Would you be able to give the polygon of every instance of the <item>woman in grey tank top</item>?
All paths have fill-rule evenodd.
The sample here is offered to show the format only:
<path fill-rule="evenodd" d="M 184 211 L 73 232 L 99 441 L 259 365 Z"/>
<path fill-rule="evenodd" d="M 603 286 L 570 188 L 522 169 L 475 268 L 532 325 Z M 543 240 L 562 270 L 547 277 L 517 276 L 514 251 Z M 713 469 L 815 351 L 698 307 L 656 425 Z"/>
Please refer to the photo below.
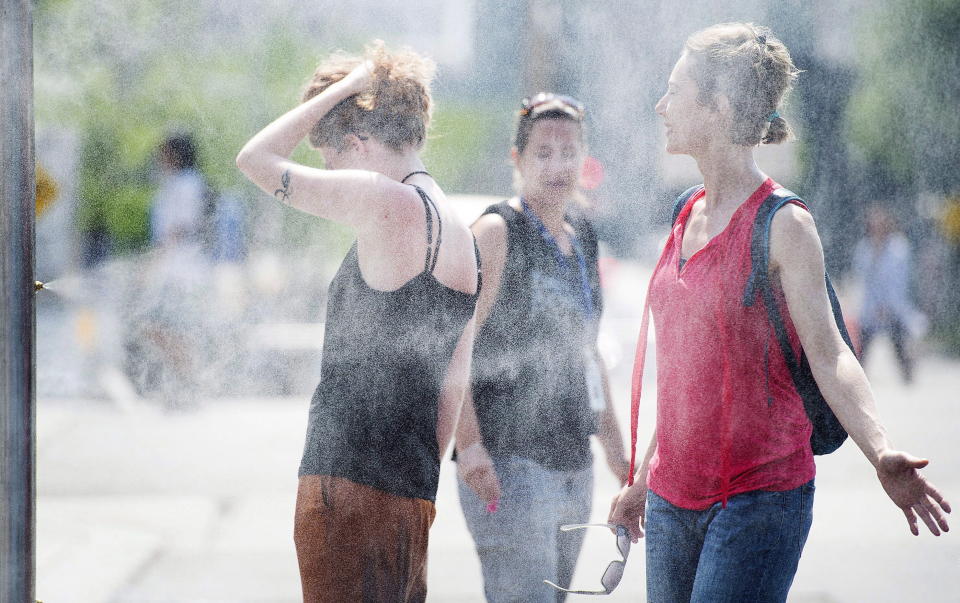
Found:
<path fill-rule="evenodd" d="M 477 257 L 472 235 L 446 203 L 446 197 L 424 168 L 418 153 L 425 142 L 431 107 L 432 62 L 410 51 L 390 52 L 375 41 L 361 58 L 335 54 L 321 64 L 308 84 L 301 104 L 269 124 L 246 144 L 237 157 L 238 168 L 265 192 L 290 207 L 352 227 L 357 238 L 330 287 L 321 381 L 313 400 L 297 498 L 295 538 L 305 601 L 423 601 L 426 593 L 425 577 L 427 536 L 433 517 L 439 459 L 452 435 L 470 369 L 474 306 L 480 286 Z M 322 155 L 327 169 L 316 169 L 289 160 L 291 152 L 305 136 Z"/>
<path fill-rule="evenodd" d="M 573 98 L 552 94 L 540 94 L 522 103 L 511 153 L 517 172 L 518 196 L 488 208 L 473 225 L 484 260 L 484 287 L 477 308 L 478 328 L 471 381 L 458 427 L 456 440 L 460 502 L 482 566 L 485 596 L 489 602 L 515 601 L 553 603 L 566 596 L 543 581 L 569 588 L 584 536 L 584 530 L 560 531 L 560 525 L 587 523 L 592 505 L 593 459 L 590 448 L 591 435 L 596 434 L 611 472 L 624 481 L 629 467 L 606 383 L 606 373 L 597 349 L 598 324 L 602 309 L 596 236 L 574 200 L 579 194 L 579 181 L 586 152 L 583 105 Z"/>

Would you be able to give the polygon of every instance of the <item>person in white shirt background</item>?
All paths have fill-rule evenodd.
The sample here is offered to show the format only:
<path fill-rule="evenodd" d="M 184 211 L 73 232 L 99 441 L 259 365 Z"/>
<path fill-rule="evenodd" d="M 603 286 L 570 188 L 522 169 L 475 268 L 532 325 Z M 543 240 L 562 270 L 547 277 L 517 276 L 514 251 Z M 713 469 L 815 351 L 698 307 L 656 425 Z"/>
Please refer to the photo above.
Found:
<path fill-rule="evenodd" d="M 913 266 L 911 247 L 906 237 L 899 229 L 895 219 L 888 209 L 877 205 L 871 209 L 867 219 L 866 234 L 857 244 L 854 254 L 854 272 L 862 287 L 862 295 L 859 319 L 861 354 L 861 363 L 865 362 L 868 350 L 877 335 L 886 332 L 891 338 L 904 382 L 911 383 L 914 377 L 915 359 L 912 342 L 926 333 L 927 319 L 913 304 L 910 288 Z"/>

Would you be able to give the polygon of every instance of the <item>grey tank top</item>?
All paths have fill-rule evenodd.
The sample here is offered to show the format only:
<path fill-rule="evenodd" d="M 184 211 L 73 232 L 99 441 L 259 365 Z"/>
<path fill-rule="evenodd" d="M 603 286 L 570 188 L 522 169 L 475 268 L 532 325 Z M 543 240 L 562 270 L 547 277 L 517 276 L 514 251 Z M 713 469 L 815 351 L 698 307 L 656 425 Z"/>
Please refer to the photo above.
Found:
<path fill-rule="evenodd" d="M 481 285 L 479 273 L 480 258 L 474 242 L 478 274 L 477 292 L 471 295 L 446 287 L 433 276 L 442 240 L 442 226 L 435 204 L 421 188 L 415 187 L 423 202 L 427 224 L 427 249 L 424 270 L 395 291 L 371 289 L 361 277 L 356 242 L 349 250 L 329 288 L 320 382 L 311 401 L 305 446 L 298 475 L 334 475 L 396 495 L 433 501 L 436 495 L 440 461 L 437 438 L 438 409 L 442 383 L 452 354 L 465 326 L 473 314 Z M 436 246 L 432 242 L 432 224 L 435 211 L 438 227 Z"/>

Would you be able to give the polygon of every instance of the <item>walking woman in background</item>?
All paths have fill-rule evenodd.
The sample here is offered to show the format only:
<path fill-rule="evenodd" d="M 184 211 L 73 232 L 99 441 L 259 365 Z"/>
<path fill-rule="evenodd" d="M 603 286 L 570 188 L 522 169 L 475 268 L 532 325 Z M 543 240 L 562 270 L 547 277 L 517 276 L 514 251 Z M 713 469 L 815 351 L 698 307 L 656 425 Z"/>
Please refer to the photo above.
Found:
<path fill-rule="evenodd" d="M 487 601 L 561 601 L 564 594 L 544 584 L 544 578 L 567 587 L 583 540 L 583 531 L 559 532 L 560 524 L 587 522 L 591 508 L 593 475 L 589 436 L 597 431 L 611 470 L 623 481 L 628 470 L 620 434 L 611 409 L 605 372 L 595 344 L 602 303 L 598 274 L 596 236 L 574 201 L 585 155 L 584 110 L 578 100 L 544 93 L 522 104 L 512 154 L 520 196 L 489 207 L 473 226 L 483 258 L 484 287 L 477 305 L 478 332 L 474 352 L 474 368 L 456 439 L 461 504 L 481 561 Z"/>
<path fill-rule="evenodd" d="M 305 601 L 424 601 L 426 594 L 426 555 L 441 457 L 453 434 L 469 373 L 474 307 L 480 290 L 479 259 L 471 232 L 460 222 L 419 158 L 430 116 L 433 63 L 410 51 L 389 52 L 375 42 L 362 58 L 336 54 L 319 65 L 300 104 L 251 138 L 237 158 L 238 167 L 259 187 L 286 205 L 352 227 L 357 238 L 329 287 L 320 383 L 311 404 L 297 499 L 294 533 Z M 306 136 L 324 157 L 325 171 L 301 165 L 287 159 L 295 147 Z"/>
<path fill-rule="evenodd" d="M 911 297 L 911 278 L 915 270 L 909 240 L 899 228 L 896 220 L 888 208 L 877 205 L 869 208 L 866 221 L 866 234 L 856 245 L 853 257 L 853 272 L 862 289 L 861 305 L 859 317 L 860 339 L 860 363 L 866 365 L 867 353 L 876 336 L 884 331 L 888 331 L 899 365 L 903 381 L 908 384 L 913 383 L 915 364 L 915 338 L 922 336 L 926 326 L 926 318 L 915 306 Z"/>
<path fill-rule="evenodd" d="M 675 222 L 650 282 L 648 297 L 657 336 L 657 416 L 655 432 L 633 483 L 614 500 L 609 521 L 629 527 L 634 539 L 646 535 L 647 600 L 659 602 L 694 602 L 785 601 L 811 524 L 815 468 L 811 445 L 811 427 L 765 307 L 766 298 L 746 304 L 743 293 L 751 272 L 751 235 L 756 215 L 764 200 L 780 186 L 759 169 L 752 154 L 759 143 L 781 143 L 789 131 L 777 108 L 798 73 L 785 46 L 765 28 L 746 24 L 721 24 L 691 35 L 656 108 L 666 125 L 667 153 L 692 155 L 703 176 L 704 186 L 690 196 Z M 812 216 L 798 201 L 773 214 L 769 242 L 769 278 L 773 304 L 780 309 L 793 352 L 804 351 L 817 385 L 837 418 L 873 466 L 886 493 L 903 512 L 913 533 L 918 535 L 917 516 L 935 536 L 947 530 L 948 503 L 918 471 L 928 462 L 893 449 L 878 418 L 871 389 L 857 360 L 841 338 L 826 290 L 823 251 Z"/>

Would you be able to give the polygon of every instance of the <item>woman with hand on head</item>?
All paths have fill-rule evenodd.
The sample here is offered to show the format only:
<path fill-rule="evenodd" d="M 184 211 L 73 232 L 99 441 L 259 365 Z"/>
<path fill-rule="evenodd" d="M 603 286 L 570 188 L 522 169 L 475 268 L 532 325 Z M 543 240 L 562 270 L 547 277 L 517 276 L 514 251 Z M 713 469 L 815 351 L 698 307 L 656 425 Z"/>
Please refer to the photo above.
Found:
<path fill-rule="evenodd" d="M 487 601 L 553 601 L 565 595 L 544 584 L 544 578 L 567 587 L 582 544 L 583 531 L 559 532 L 559 525 L 587 522 L 591 508 L 593 474 L 589 435 L 597 432 L 611 470 L 623 481 L 628 468 L 619 431 L 611 407 L 605 372 L 595 344 L 602 303 L 598 274 L 596 236 L 575 202 L 585 154 L 583 105 L 568 97 L 544 93 L 522 103 L 512 155 L 519 196 L 489 207 L 473 226 L 483 258 L 484 288 L 477 305 L 477 337 L 474 349 L 474 369 L 457 432 L 456 443 L 461 504 L 480 557 Z"/>
<path fill-rule="evenodd" d="M 790 355 L 803 353 L 826 403 L 875 469 L 885 491 L 903 511 L 915 535 L 918 515 L 934 535 L 947 530 L 948 502 L 918 471 L 928 462 L 892 448 L 877 414 L 871 389 L 860 366 L 838 330 L 828 294 L 821 243 L 811 215 L 798 199 L 783 205 L 769 223 L 769 262 L 762 275 L 769 288 L 745 299 L 752 268 L 751 245 L 755 219 L 768 196 L 785 194 L 756 164 L 753 151 L 758 144 L 782 142 L 789 131 L 777 108 L 798 73 L 785 46 L 764 27 L 736 23 L 713 26 L 690 36 L 670 77 L 667 91 L 655 107 L 666 126 L 667 152 L 693 156 L 705 181 L 684 202 L 650 281 L 648 300 L 656 330 L 658 384 L 656 429 L 633 483 L 614 499 L 609 521 L 628 527 L 635 538 L 646 536 L 647 598 L 658 603 L 681 601 L 785 601 L 812 521 L 815 468 L 811 440 L 812 427 L 788 366 Z M 782 347 L 768 314 L 771 306 L 783 316 L 788 344 Z"/>
<path fill-rule="evenodd" d="M 238 167 L 263 190 L 288 206 L 352 227 L 357 237 L 329 288 L 320 383 L 311 404 L 298 491 L 294 533 L 305 601 L 424 601 L 426 594 L 425 570 L 428 532 L 433 519 L 440 460 L 453 434 L 469 373 L 475 302 L 481 289 L 479 261 L 472 233 L 458 219 L 419 158 L 430 117 L 432 62 L 410 51 L 389 52 L 377 41 L 360 58 L 336 54 L 322 63 L 307 86 L 302 103 L 257 133 L 237 156 Z M 288 160 L 290 153 L 305 136 L 322 154 L 327 169 L 314 169 Z"/>

